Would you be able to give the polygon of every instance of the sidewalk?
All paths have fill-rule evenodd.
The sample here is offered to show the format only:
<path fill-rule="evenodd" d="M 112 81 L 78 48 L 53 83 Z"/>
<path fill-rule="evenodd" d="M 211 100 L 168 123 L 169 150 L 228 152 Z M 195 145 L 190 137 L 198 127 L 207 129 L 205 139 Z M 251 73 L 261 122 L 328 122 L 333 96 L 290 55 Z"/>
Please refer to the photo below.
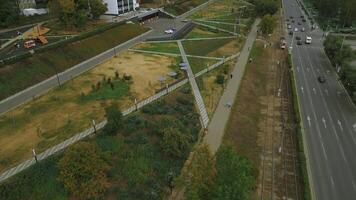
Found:
<path fill-rule="evenodd" d="M 257 19 L 254 23 L 250 32 L 247 38 L 244 46 L 241 52 L 236 65 L 232 72 L 233 78 L 229 81 L 221 98 L 214 114 L 212 118 L 208 127 L 208 132 L 204 138 L 204 142 L 208 144 L 212 152 L 215 153 L 218 149 L 221 143 L 225 131 L 225 127 L 229 119 L 231 109 L 226 106 L 226 103 L 233 105 L 238 90 L 242 79 L 249 56 L 250 51 L 253 44 L 256 38 L 257 34 L 257 26 L 261 19 Z"/>

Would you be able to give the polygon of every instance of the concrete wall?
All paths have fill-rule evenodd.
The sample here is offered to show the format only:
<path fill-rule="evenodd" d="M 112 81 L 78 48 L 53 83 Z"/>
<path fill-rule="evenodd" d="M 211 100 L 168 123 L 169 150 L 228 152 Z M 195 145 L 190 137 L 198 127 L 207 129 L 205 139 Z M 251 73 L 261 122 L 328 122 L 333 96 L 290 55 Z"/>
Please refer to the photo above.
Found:
<path fill-rule="evenodd" d="M 117 0 L 103 0 L 104 4 L 106 4 L 108 9 L 105 14 L 113 15 L 117 15 L 119 14 L 118 11 L 118 5 Z"/>

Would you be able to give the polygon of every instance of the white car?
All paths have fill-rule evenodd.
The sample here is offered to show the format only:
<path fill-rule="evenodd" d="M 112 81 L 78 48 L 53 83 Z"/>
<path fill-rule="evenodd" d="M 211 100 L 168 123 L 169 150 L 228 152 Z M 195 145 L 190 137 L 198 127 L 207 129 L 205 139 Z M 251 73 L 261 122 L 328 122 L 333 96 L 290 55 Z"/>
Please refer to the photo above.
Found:
<path fill-rule="evenodd" d="M 298 30 L 298 28 L 295 28 L 294 31 L 297 32 Z"/>
<path fill-rule="evenodd" d="M 175 32 L 171 29 L 170 29 L 163 31 L 167 34 L 173 34 Z"/>
<path fill-rule="evenodd" d="M 311 44 L 312 42 L 312 38 L 310 36 L 306 36 L 305 44 L 306 43 L 307 44 Z"/>
<path fill-rule="evenodd" d="M 291 25 L 288 25 L 287 28 L 290 29 L 292 28 Z"/>

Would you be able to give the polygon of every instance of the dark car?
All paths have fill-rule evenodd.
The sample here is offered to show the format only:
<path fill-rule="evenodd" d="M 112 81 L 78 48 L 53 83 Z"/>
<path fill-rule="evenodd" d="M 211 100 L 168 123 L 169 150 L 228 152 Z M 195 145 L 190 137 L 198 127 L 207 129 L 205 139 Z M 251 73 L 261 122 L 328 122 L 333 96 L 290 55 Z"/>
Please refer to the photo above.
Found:
<path fill-rule="evenodd" d="M 291 16 L 289 17 L 292 19 L 295 17 Z"/>
<path fill-rule="evenodd" d="M 302 41 L 300 40 L 298 40 L 297 43 L 297 45 L 302 45 Z"/>
<path fill-rule="evenodd" d="M 302 15 L 299 17 L 304 18 L 304 15 Z"/>
<path fill-rule="evenodd" d="M 306 22 L 306 18 L 305 20 L 303 17 L 302 22 Z"/>
<path fill-rule="evenodd" d="M 289 19 L 287 17 L 286 21 L 289 22 Z"/>
<path fill-rule="evenodd" d="M 296 21 L 293 20 L 290 22 L 294 23 Z"/>
<path fill-rule="evenodd" d="M 326 81 L 325 77 L 324 76 L 320 76 L 319 75 L 318 80 L 320 83 L 325 83 Z"/>
<path fill-rule="evenodd" d="M 298 22 L 298 25 L 301 25 L 301 22 Z"/>
<path fill-rule="evenodd" d="M 293 31 L 289 31 L 289 35 L 293 35 Z"/>
<path fill-rule="evenodd" d="M 296 40 L 299 40 L 297 41 L 301 40 L 301 37 L 300 36 L 296 36 Z"/>

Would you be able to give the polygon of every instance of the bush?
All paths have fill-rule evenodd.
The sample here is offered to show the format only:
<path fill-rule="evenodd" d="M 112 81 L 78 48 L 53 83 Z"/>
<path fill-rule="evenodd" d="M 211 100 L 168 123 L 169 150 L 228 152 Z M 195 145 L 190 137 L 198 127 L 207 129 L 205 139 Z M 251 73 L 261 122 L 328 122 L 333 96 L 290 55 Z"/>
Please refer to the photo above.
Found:
<path fill-rule="evenodd" d="M 168 156 L 176 157 L 178 158 L 182 158 L 186 157 L 189 152 L 189 148 L 192 141 L 192 136 L 189 134 L 180 132 L 177 128 L 171 127 L 169 127 L 163 130 L 163 137 L 161 143 L 161 147 L 164 153 Z"/>
<path fill-rule="evenodd" d="M 101 157 L 102 154 L 98 146 L 91 143 L 81 142 L 68 149 L 60 160 L 58 164 L 60 170 L 60 174 L 59 178 L 64 184 L 67 189 L 75 196 L 81 199 L 85 199 L 94 198 L 99 196 L 103 194 L 106 189 L 108 182 L 106 175 L 109 169 L 109 167 L 105 161 Z"/>
<path fill-rule="evenodd" d="M 107 121 L 107 123 L 103 130 L 104 132 L 105 133 L 109 135 L 115 135 L 119 129 L 123 127 L 123 119 L 122 114 L 117 108 L 117 106 L 113 105 L 111 105 L 111 106 L 105 109 L 106 113 Z"/>
<path fill-rule="evenodd" d="M 225 81 L 225 77 L 221 74 L 220 74 L 216 76 L 216 83 L 223 85 Z"/>

